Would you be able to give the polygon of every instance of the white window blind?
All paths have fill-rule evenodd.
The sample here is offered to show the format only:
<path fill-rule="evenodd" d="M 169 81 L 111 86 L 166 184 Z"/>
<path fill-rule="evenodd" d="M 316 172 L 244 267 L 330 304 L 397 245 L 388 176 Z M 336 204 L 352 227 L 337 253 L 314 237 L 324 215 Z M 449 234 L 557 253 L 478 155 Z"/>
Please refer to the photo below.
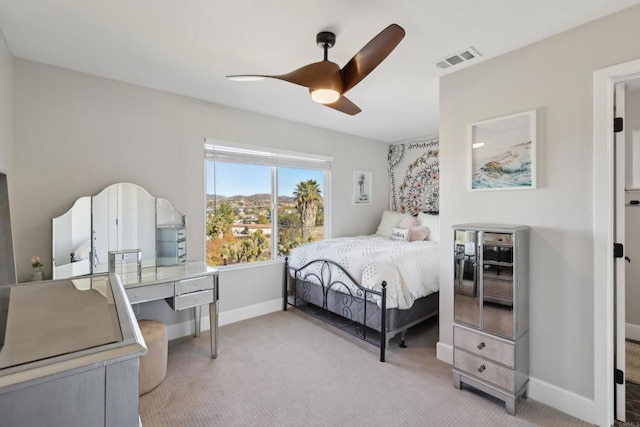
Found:
<path fill-rule="evenodd" d="M 332 158 L 327 156 L 318 155 L 271 149 L 268 151 L 256 147 L 225 145 L 207 140 L 205 142 L 205 159 L 210 160 L 223 162 L 246 163 L 259 164 L 263 165 L 322 170 L 331 170 L 332 162 Z"/>

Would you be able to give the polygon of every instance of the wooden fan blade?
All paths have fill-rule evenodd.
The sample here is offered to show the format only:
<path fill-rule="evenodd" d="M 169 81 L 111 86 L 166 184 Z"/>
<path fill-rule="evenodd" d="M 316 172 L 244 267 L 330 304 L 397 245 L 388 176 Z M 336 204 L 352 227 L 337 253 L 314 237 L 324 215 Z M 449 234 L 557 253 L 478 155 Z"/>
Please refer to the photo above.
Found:
<path fill-rule="evenodd" d="M 328 61 L 321 61 L 304 66 L 289 73 L 278 75 L 235 75 L 227 76 L 228 79 L 239 81 L 249 81 L 267 78 L 277 79 L 296 84 L 309 88 L 323 88 L 337 90 L 340 94 L 342 91 L 342 79 L 339 66 L 336 63 Z"/>
<path fill-rule="evenodd" d="M 405 36 L 405 32 L 403 28 L 396 24 L 391 24 L 365 45 L 342 69 L 343 83 L 343 94 L 347 92 L 362 80 L 382 62 L 394 49 Z"/>
<path fill-rule="evenodd" d="M 321 88 L 334 89 L 342 94 L 342 81 L 339 67 L 336 63 L 329 61 L 320 61 L 300 68 L 289 73 L 272 77 L 278 79 L 303 86 L 309 88 Z"/>
<path fill-rule="evenodd" d="M 326 106 L 349 115 L 355 115 L 361 112 L 361 109 L 351 101 L 342 95 L 337 101 L 331 104 L 324 104 Z"/>
<path fill-rule="evenodd" d="M 264 80 L 265 78 L 269 78 L 269 76 L 261 75 L 229 75 L 224 77 L 228 78 L 229 80 L 245 82 L 254 81 Z"/>

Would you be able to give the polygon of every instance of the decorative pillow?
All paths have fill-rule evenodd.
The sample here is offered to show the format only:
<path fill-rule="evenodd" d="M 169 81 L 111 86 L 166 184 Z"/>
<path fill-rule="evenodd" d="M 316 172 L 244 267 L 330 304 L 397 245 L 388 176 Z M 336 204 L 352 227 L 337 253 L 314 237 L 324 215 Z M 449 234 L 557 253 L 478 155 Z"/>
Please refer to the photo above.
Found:
<path fill-rule="evenodd" d="M 406 215 L 402 213 L 393 211 L 384 211 L 379 225 L 377 230 L 375 234 L 386 237 L 391 238 L 392 232 L 394 227 L 398 226 L 399 223 Z"/>
<path fill-rule="evenodd" d="M 394 240 L 408 241 L 409 239 L 409 230 L 410 229 L 406 228 L 393 227 L 392 233 L 391 235 L 391 239 Z"/>
<path fill-rule="evenodd" d="M 432 241 L 440 241 L 440 236 L 439 215 L 433 215 L 420 212 L 417 217 L 418 222 L 420 226 L 428 227 L 429 231 L 428 239 Z"/>
<path fill-rule="evenodd" d="M 73 253 L 73 257 L 75 261 L 85 260 L 90 258 L 91 244 L 91 240 L 87 240 L 81 244 Z"/>
<path fill-rule="evenodd" d="M 417 220 L 413 217 L 409 215 L 405 215 L 400 221 L 397 225 L 398 227 L 403 228 L 409 228 L 417 226 L 418 224 Z"/>
<path fill-rule="evenodd" d="M 427 240 L 427 239 L 429 235 L 429 228 L 421 226 L 415 226 L 410 228 L 409 229 L 409 241 L 418 241 Z"/>

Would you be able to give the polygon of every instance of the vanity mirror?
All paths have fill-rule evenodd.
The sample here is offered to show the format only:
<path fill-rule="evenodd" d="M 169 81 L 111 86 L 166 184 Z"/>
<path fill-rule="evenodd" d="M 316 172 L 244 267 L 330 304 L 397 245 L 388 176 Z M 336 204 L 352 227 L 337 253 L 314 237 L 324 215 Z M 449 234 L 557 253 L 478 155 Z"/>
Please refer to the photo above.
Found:
<path fill-rule="evenodd" d="M 186 262 L 186 235 L 185 216 L 174 209 L 168 200 L 154 197 L 141 187 L 130 183 L 118 183 L 105 188 L 98 195 L 80 197 L 66 213 L 53 219 L 52 229 L 53 279 L 108 272 L 109 252 L 140 250 L 142 267 L 153 267 L 157 265 L 173 265 Z"/>

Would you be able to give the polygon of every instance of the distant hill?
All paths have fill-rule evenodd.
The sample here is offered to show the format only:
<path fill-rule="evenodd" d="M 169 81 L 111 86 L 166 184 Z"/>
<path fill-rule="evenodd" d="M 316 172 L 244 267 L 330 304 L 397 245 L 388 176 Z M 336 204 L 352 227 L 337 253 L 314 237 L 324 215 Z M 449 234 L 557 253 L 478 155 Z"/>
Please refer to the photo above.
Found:
<path fill-rule="evenodd" d="M 221 195 L 207 194 L 207 201 L 216 199 L 219 201 L 227 201 L 232 203 L 235 202 L 246 201 L 253 202 L 270 201 L 271 195 L 264 193 L 257 194 L 249 195 L 247 196 L 243 195 L 225 196 Z M 278 203 L 294 203 L 295 199 L 289 196 L 278 196 Z"/>

